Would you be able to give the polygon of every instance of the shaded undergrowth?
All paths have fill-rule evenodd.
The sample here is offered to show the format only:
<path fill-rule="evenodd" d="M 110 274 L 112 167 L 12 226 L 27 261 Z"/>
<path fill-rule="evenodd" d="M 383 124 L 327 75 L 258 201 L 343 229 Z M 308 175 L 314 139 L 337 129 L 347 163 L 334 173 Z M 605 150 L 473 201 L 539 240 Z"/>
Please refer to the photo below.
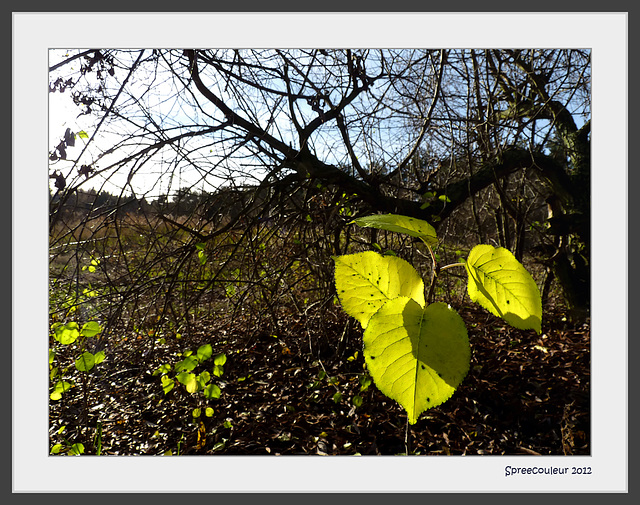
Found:
<path fill-rule="evenodd" d="M 91 373 L 88 410 L 83 402 L 81 387 L 72 388 L 60 401 L 50 403 L 50 445 L 59 442 L 58 429 L 64 424 L 66 439 L 84 444 L 86 454 L 95 454 L 98 446 L 102 455 L 220 454 L 247 455 L 274 454 L 387 455 L 404 453 L 405 414 L 397 404 L 383 395 L 368 381 L 361 354 L 361 334 L 336 307 L 329 306 L 304 316 L 283 310 L 287 330 L 277 333 L 249 326 L 249 319 L 203 321 L 201 328 L 177 339 L 175 334 L 160 338 L 151 349 L 143 337 L 132 338 L 112 347 L 105 345 L 107 359 Z M 532 331 L 517 331 L 478 308 L 463 306 L 460 311 L 468 326 L 473 355 L 469 374 L 449 402 L 425 412 L 411 429 L 411 453 L 424 455 L 517 454 L 590 454 L 589 421 L 590 337 L 588 324 L 576 328 L 565 322 L 560 308 L 548 308 L 540 337 Z M 162 364 L 176 361 L 184 351 L 210 342 L 214 352 L 227 354 L 223 376 L 216 381 L 222 391 L 219 399 L 205 400 L 201 394 L 189 394 L 180 386 L 164 395 L 159 376 L 152 373 Z M 213 407 L 213 416 L 204 415 L 205 407 Z M 194 409 L 202 409 L 199 417 L 193 417 Z"/>

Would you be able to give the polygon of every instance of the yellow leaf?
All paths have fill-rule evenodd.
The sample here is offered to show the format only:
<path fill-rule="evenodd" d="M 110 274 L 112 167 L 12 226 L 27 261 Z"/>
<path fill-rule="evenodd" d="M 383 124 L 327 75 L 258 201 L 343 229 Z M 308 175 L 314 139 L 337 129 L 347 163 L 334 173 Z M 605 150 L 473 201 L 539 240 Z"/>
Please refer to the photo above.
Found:
<path fill-rule="evenodd" d="M 206 431 L 204 423 L 201 421 L 199 425 L 199 428 L 197 434 L 197 440 L 196 449 L 201 449 L 205 446 L 206 440 Z"/>

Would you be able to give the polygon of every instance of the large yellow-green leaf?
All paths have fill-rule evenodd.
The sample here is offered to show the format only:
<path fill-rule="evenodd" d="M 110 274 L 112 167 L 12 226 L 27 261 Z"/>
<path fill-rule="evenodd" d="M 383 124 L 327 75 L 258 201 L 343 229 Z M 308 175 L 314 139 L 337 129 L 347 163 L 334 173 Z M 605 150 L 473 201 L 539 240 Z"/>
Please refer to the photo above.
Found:
<path fill-rule="evenodd" d="M 409 422 L 414 425 L 420 414 L 427 409 L 438 405 L 449 399 L 468 372 L 470 360 L 470 348 L 466 328 L 460 316 L 445 303 L 437 302 L 424 308 L 409 297 L 399 297 L 385 303 L 371 319 L 364 333 L 364 355 L 368 369 L 377 387 L 386 395 L 395 400 L 407 411 Z"/>
<path fill-rule="evenodd" d="M 361 323 L 365 329 L 370 318 L 387 300 L 402 296 L 408 296 L 424 307 L 424 285 L 420 276 L 409 263 L 395 256 L 383 256 L 372 251 L 334 257 L 335 265 L 335 276 L 337 293 L 344 310 Z"/>
<path fill-rule="evenodd" d="M 373 215 L 356 219 L 352 222 L 359 226 L 364 227 L 371 227 L 384 230 L 402 233 L 425 240 L 430 246 L 438 243 L 436 231 L 431 224 L 426 221 L 406 216 L 393 214 L 386 214 L 384 215 Z"/>
<path fill-rule="evenodd" d="M 471 299 L 495 315 L 502 318 L 513 327 L 520 329 L 534 329 L 537 333 L 541 333 L 542 306 L 540 292 L 534 280 L 521 263 L 517 261 L 511 252 L 503 248 L 495 248 L 489 245 L 478 245 L 472 249 L 465 264 L 468 275 L 468 292 Z"/>

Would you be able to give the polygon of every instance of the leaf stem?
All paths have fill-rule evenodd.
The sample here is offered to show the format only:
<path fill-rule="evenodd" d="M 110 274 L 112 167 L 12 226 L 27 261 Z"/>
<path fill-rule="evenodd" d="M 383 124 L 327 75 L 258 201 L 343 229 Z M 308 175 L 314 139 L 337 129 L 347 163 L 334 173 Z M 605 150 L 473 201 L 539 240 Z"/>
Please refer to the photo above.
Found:
<path fill-rule="evenodd" d="M 450 264 L 442 267 L 438 270 L 441 271 L 451 268 L 461 266 L 465 266 L 465 263 L 453 263 L 455 264 Z"/>
<path fill-rule="evenodd" d="M 408 456 L 410 453 L 410 430 L 409 419 L 407 415 L 407 418 L 405 432 L 405 454 Z"/>
<path fill-rule="evenodd" d="M 427 242 L 423 240 L 428 249 L 431 256 L 432 262 L 433 263 L 431 279 L 428 293 L 426 299 L 426 305 L 430 304 L 434 293 L 435 287 L 435 282 L 440 269 L 438 265 L 432 248 Z"/>

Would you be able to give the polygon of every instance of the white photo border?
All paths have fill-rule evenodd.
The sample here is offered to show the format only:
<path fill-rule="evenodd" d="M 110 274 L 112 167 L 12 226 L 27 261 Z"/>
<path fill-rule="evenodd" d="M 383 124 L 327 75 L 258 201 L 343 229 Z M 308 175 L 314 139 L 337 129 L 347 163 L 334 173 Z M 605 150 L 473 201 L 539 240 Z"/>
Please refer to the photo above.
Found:
<path fill-rule="evenodd" d="M 486 492 L 623 492 L 628 490 L 627 250 L 627 99 L 628 16 L 622 13 L 205 13 L 13 13 L 13 331 L 13 482 L 13 492 Z M 593 65 L 592 176 L 592 223 L 591 456 L 552 457 L 520 456 L 410 457 L 201 456 L 169 457 L 148 456 L 76 457 L 49 457 L 48 417 L 48 375 L 44 360 L 47 352 L 48 204 L 47 132 L 48 48 L 87 48 L 214 47 L 252 48 L 345 47 L 389 48 L 438 47 L 450 48 L 555 47 L 591 48 Z M 592 467 L 592 475 L 549 476 L 545 475 L 505 476 L 505 467 Z M 44 364 L 25 369 L 22 359 L 36 349 Z M 30 198 L 20 197 L 28 187 Z"/>

